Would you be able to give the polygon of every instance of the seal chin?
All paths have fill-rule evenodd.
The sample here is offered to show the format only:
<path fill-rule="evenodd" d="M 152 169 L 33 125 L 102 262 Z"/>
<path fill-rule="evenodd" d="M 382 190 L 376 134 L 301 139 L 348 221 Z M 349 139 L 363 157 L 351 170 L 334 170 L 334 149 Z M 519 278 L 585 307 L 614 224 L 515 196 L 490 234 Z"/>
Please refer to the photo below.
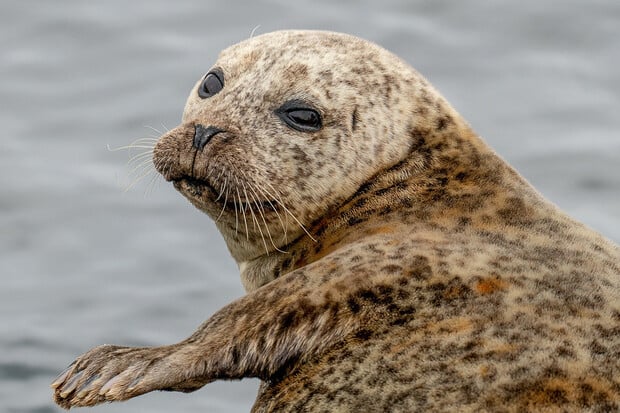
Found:
<path fill-rule="evenodd" d="M 181 178 L 172 180 L 173 186 L 180 192 L 186 196 L 194 199 L 213 198 L 217 196 L 217 193 L 215 189 L 205 181 L 200 180 L 190 177 L 183 177 Z"/>

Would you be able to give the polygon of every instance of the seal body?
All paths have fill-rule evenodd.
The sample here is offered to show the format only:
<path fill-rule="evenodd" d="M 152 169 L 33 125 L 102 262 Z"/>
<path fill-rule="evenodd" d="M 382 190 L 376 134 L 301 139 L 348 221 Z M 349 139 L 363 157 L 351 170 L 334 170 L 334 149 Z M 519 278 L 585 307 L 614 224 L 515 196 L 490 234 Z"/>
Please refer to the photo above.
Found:
<path fill-rule="evenodd" d="M 217 312 L 187 339 L 174 345 L 149 348 L 100 346 L 82 355 L 53 383 L 56 401 L 63 407 L 93 405 L 104 401 L 123 400 L 154 390 L 192 391 L 214 380 L 258 377 L 263 380 L 253 411 L 615 411 L 620 407 L 620 248 L 563 213 L 541 196 L 477 136 L 455 110 L 416 71 L 382 48 L 348 35 L 324 32 L 287 31 L 258 36 L 225 50 L 211 70 L 192 90 L 180 125 L 163 136 L 154 148 L 154 165 L 189 201 L 214 219 L 239 267 L 248 294 Z"/>

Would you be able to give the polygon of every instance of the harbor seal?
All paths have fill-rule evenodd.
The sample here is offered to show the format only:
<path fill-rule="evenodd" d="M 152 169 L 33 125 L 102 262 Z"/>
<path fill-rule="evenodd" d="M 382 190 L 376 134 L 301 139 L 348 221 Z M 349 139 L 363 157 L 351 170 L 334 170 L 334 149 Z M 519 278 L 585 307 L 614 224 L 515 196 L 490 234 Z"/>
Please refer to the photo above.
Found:
<path fill-rule="evenodd" d="M 252 38 L 223 51 L 212 69 L 192 89 L 180 125 L 162 136 L 154 148 L 154 167 L 190 201 L 214 219 L 240 269 L 247 294 L 214 314 L 188 338 L 176 344 L 152 348 L 103 345 L 80 356 L 52 383 L 57 404 L 65 408 L 126 399 L 155 390 L 193 391 L 214 380 L 258 377 L 263 381 L 252 411 L 584 411 L 610 411 L 620 409 L 620 248 L 568 216 L 547 201 L 475 134 L 468 124 L 421 75 L 387 50 L 349 35 L 311 31 L 283 31 Z"/>

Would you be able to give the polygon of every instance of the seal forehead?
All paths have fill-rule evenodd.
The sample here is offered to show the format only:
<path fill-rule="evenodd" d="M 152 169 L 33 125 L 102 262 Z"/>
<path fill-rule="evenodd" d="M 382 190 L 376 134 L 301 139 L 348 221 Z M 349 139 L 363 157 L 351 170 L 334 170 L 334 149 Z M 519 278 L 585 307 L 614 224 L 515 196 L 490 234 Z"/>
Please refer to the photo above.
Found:
<path fill-rule="evenodd" d="M 260 59 L 263 63 L 270 64 L 293 62 L 304 62 L 311 66 L 332 65 L 340 64 L 344 60 L 351 61 L 351 54 L 364 54 L 369 61 L 381 50 L 372 43 L 345 34 L 317 31 L 281 31 L 258 36 L 242 42 L 222 51 L 218 60 L 231 62 L 239 72 L 252 69 Z"/>
<path fill-rule="evenodd" d="M 246 40 L 223 51 L 220 55 L 217 64 L 233 79 L 248 73 L 256 74 L 261 72 L 263 81 L 272 80 L 279 85 L 294 88 L 306 79 L 329 88 L 366 88 L 365 83 L 381 80 L 377 75 L 389 73 L 398 73 L 398 78 L 405 80 L 411 71 L 398 57 L 368 41 L 344 34 L 319 31 L 283 31 L 266 34 Z M 388 80 L 395 82 L 397 76 Z"/>

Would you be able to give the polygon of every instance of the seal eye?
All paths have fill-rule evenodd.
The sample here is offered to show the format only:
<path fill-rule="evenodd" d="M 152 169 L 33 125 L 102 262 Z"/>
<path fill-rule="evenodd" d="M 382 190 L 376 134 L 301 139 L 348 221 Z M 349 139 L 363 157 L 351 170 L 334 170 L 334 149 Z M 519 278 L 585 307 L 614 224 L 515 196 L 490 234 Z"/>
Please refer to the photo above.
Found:
<path fill-rule="evenodd" d="M 305 102 L 295 100 L 293 101 L 289 101 L 276 110 L 276 114 L 290 127 L 301 132 L 314 132 L 320 130 L 322 127 L 322 121 L 320 113 Z"/>
<path fill-rule="evenodd" d="M 216 94 L 223 89 L 224 83 L 224 78 L 223 73 L 217 69 L 210 72 L 205 76 L 201 85 L 198 90 L 198 94 L 202 99 L 208 98 Z"/>

